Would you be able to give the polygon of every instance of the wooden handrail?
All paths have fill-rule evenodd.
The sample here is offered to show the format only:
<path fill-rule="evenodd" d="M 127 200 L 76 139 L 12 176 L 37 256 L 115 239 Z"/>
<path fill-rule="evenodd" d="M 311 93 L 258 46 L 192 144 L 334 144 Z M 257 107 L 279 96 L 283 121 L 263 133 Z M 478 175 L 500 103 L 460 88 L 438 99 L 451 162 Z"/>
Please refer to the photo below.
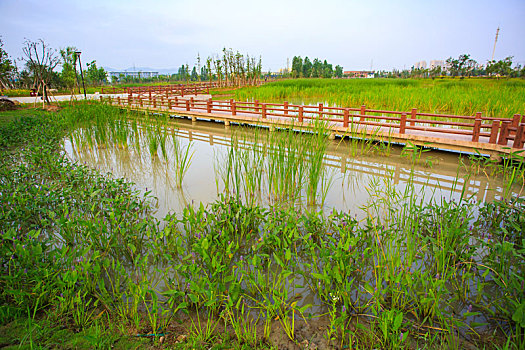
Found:
<path fill-rule="evenodd" d="M 410 111 L 387 111 L 372 109 L 367 109 L 365 105 L 357 108 L 328 107 L 321 104 L 317 105 L 293 105 L 286 102 L 282 103 L 262 103 L 258 101 L 210 100 L 199 100 L 192 98 L 179 98 L 176 94 L 168 97 L 150 94 L 155 87 L 148 87 L 148 93 L 135 95 L 129 94 L 125 103 L 120 98 L 114 99 L 100 97 L 101 101 L 105 100 L 112 104 L 135 106 L 144 106 L 172 110 L 176 109 L 188 111 L 195 110 L 201 110 L 207 113 L 219 112 L 228 113 L 233 116 L 252 115 L 264 119 L 275 117 L 295 121 L 302 123 L 306 120 L 318 119 L 331 123 L 340 123 L 344 128 L 366 126 L 375 126 L 389 129 L 398 129 L 398 134 L 405 134 L 408 130 L 425 131 L 443 134 L 472 136 L 471 141 L 503 145 L 507 145 L 509 141 L 513 141 L 513 148 L 522 148 L 525 141 L 525 127 L 520 114 L 515 114 L 512 119 L 506 118 L 484 117 L 479 112 L 474 116 L 461 116 L 445 114 L 421 113 L 414 109 Z M 175 85 L 171 86 L 163 86 L 162 90 L 170 88 L 174 91 L 185 86 Z M 144 91 L 144 87 L 137 87 L 137 91 Z M 197 91 L 198 84 L 194 86 L 193 91 Z M 416 117 L 431 117 L 437 119 L 421 118 Z M 480 141 L 482 137 L 489 140 Z"/>

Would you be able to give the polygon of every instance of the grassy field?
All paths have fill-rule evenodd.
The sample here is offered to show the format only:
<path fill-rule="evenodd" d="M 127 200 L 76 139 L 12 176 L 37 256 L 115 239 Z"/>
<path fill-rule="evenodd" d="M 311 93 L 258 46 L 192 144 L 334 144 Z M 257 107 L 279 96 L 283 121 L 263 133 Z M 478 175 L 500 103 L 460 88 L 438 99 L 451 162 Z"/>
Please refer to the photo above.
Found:
<path fill-rule="evenodd" d="M 522 349 L 525 344 L 525 214 L 525 199 L 513 197 L 482 204 L 463 198 L 459 201 L 437 200 L 425 205 L 409 179 L 404 190 L 396 190 L 389 178 L 367 185 L 372 199 L 363 209 L 367 218 L 360 223 L 352 212 L 300 210 L 286 205 L 261 206 L 243 199 L 235 179 L 254 180 L 246 191 L 257 192 L 261 152 L 232 147 L 232 160 L 217 171 L 231 181 L 230 190 L 208 207 L 194 202 L 160 220 L 153 216 L 153 199 L 139 194 L 133 184 L 69 161 L 60 149 L 61 138 L 82 126 L 92 128 L 86 147 L 98 147 L 111 142 L 127 148 L 139 139 L 127 113 L 101 104 L 79 105 L 53 113 L 24 110 L 0 114 L 0 160 L 0 342 L 4 347 L 83 348 L 131 348 L 216 349 L 291 348 L 309 344 L 320 349 L 369 348 L 393 349 L 486 348 Z M 299 174 L 309 174 L 314 184 L 322 174 L 313 173 L 300 157 L 304 147 L 296 135 L 283 133 L 274 140 L 267 151 L 278 195 L 293 196 Z M 157 124 L 145 133 L 152 157 L 162 157 L 163 139 L 156 136 Z M 508 181 L 523 181 L 523 168 L 507 167 L 501 170 L 509 174 Z M 321 140 L 312 139 L 311 146 L 320 143 L 316 152 L 322 154 Z M 319 157 L 310 157 L 314 167 Z"/>
<path fill-rule="evenodd" d="M 473 115 L 477 112 L 482 112 L 484 116 L 510 117 L 514 114 L 525 114 L 525 80 L 521 79 L 500 80 L 490 79 L 473 79 L 433 79 L 305 79 L 287 80 L 271 83 L 258 87 L 243 88 L 235 91 L 235 98 L 240 100 L 255 99 L 266 102 L 280 102 L 286 100 L 291 102 L 308 104 L 325 103 L 346 107 L 358 107 L 363 104 L 370 108 L 401 111 L 408 111 L 412 108 L 431 113 L 449 113 L 459 115 Z"/>

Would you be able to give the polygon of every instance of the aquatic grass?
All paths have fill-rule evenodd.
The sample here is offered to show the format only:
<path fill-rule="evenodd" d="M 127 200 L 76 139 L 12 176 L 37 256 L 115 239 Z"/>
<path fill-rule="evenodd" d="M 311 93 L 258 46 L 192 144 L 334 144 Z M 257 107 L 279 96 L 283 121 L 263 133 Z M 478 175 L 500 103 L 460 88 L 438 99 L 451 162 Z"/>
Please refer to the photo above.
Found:
<path fill-rule="evenodd" d="M 180 141 L 173 136 L 173 150 L 174 158 L 175 176 L 175 180 L 179 188 L 182 188 L 182 183 L 185 176 L 191 164 L 195 151 L 192 151 L 192 145 L 191 141 L 187 146 L 181 146 Z"/>
<path fill-rule="evenodd" d="M 524 81 L 517 79 L 506 80 L 478 79 L 472 79 L 459 80 L 453 79 L 295 79 L 269 83 L 259 87 L 247 87 L 235 90 L 235 98 L 239 100 L 259 100 L 269 102 L 281 102 L 285 100 L 299 104 L 315 104 L 320 102 L 330 105 L 345 107 L 358 107 L 365 104 L 368 108 L 399 111 L 409 111 L 413 108 L 429 113 L 438 113 L 462 115 L 473 115 L 477 112 L 481 112 L 486 116 L 493 116 L 510 118 L 516 113 L 522 113 L 525 100 L 522 93 L 525 86 Z"/>

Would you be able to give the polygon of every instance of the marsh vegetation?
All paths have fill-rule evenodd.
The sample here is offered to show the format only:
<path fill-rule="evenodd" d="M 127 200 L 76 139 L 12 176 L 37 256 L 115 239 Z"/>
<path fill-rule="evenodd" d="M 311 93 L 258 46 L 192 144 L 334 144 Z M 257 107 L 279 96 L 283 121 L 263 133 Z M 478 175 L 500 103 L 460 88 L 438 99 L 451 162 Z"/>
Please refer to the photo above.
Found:
<path fill-rule="evenodd" d="M 471 116 L 480 111 L 485 116 L 493 116 L 511 118 L 515 113 L 522 114 L 525 104 L 525 82 L 521 79 L 492 80 L 471 78 L 466 80 L 450 79 L 423 79 L 419 80 L 413 79 L 295 79 L 269 83 L 257 88 L 247 87 L 235 91 L 235 98 L 239 100 L 254 99 L 269 102 L 281 102 L 285 100 L 299 104 L 322 103 L 344 107 L 358 107 L 364 104 L 369 108 L 398 111 L 409 111 L 413 108 L 429 113 L 439 113 Z"/>
<path fill-rule="evenodd" d="M 374 177 L 361 184 L 369 195 L 365 203 L 351 211 L 328 207 L 325 194 L 333 185 L 326 159 L 327 143 L 321 123 L 315 133 L 301 136 L 289 129 L 271 133 L 259 130 L 249 138 L 235 132 L 223 151 L 212 154 L 213 163 L 206 168 L 215 175 L 216 198 L 208 205 L 188 198 L 181 208 L 158 217 L 151 191 L 69 159 L 61 146 L 64 135 L 75 152 L 92 149 L 101 163 L 104 149 L 123 150 L 149 164 L 164 164 L 157 169 L 170 175 L 176 191 L 183 191 L 199 156 L 196 142 L 183 138 L 181 130 L 161 116 L 149 119 L 110 107 L 97 104 L 74 106 L 53 114 L 30 110 L 2 115 L 11 119 L 0 126 L 1 255 L 0 312 L 4 344 L 28 346 L 104 348 L 149 345 L 171 348 L 292 348 L 296 347 L 341 348 L 453 348 L 486 347 L 518 349 L 525 345 L 525 301 L 523 293 L 525 278 L 525 202 L 519 189 L 524 185 L 524 167 L 518 158 L 497 165 L 481 157 L 466 158 L 460 166 L 462 176 L 485 174 L 498 180 L 500 190 L 493 200 L 481 200 L 469 194 L 467 183 L 458 192 L 460 177 L 452 183 L 452 196 L 425 194 L 416 175 L 426 158 L 422 149 L 409 147 L 401 152 L 410 170 L 399 187 L 392 176 Z M 389 149 L 382 146 L 349 144 L 356 159 L 374 153 L 386 155 Z"/>

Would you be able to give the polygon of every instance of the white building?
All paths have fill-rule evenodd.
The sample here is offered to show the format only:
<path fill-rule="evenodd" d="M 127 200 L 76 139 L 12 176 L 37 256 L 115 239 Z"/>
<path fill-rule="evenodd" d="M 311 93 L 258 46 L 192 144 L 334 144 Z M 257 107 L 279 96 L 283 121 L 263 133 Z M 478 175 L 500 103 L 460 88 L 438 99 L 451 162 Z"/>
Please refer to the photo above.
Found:
<path fill-rule="evenodd" d="M 425 61 L 420 61 L 416 63 L 415 62 L 414 67 L 416 69 L 426 69 L 427 67 L 427 62 Z"/>
<path fill-rule="evenodd" d="M 439 66 L 439 67 L 444 68 L 445 68 L 445 62 L 442 60 L 431 60 L 430 63 L 430 69 L 432 69 Z"/>

